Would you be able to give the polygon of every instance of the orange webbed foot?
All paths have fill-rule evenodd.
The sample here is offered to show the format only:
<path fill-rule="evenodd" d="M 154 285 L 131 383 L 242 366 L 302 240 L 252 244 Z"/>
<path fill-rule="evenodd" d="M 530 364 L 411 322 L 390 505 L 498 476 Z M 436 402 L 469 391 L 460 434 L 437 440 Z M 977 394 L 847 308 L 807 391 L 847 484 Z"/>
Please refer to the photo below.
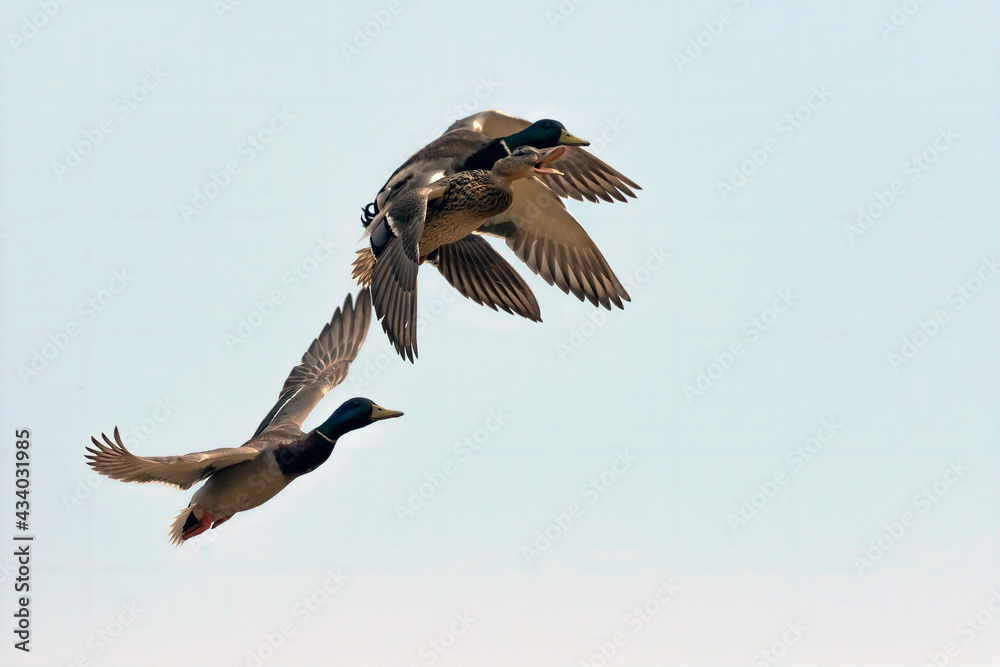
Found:
<path fill-rule="evenodd" d="M 185 540 L 198 535 L 208 530 L 212 522 L 211 514 L 208 510 L 204 510 L 202 519 L 196 524 L 182 533 L 182 539 Z"/>

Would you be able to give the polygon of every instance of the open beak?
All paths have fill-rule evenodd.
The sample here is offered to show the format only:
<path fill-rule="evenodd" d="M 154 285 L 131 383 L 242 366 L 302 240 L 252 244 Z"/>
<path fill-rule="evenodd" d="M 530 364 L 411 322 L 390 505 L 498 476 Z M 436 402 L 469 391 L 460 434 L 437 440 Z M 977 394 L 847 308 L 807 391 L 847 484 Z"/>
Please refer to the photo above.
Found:
<path fill-rule="evenodd" d="M 534 165 L 534 172 L 541 174 L 549 174 L 562 175 L 562 172 L 546 166 L 547 165 L 564 154 L 566 149 L 562 146 L 558 146 L 547 153 Z"/>
<path fill-rule="evenodd" d="M 375 421 L 399 417 L 403 415 L 403 412 L 384 408 L 376 404 L 372 408 L 371 420 Z"/>
<path fill-rule="evenodd" d="M 558 142 L 559 145 L 568 146 L 589 146 L 590 142 L 577 137 L 573 135 L 564 129 L 561 132 Z"/>

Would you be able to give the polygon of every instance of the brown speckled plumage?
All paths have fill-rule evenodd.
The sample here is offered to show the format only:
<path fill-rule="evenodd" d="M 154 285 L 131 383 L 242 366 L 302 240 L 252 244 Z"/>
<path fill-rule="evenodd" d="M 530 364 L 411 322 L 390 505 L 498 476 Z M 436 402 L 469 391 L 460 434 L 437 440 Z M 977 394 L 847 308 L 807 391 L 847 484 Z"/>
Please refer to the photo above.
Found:
<path fill-rule="evenodd" d="M 443 245 L 456 242 L 476 230 L 484 220 L 505 211 L 512 203 L 513 197 L 510 182 L 489 171 L 473 170 L 459 173 L 440 180 L 435 185 L 446 188 L 443 196 L 428 202 L 423 231 L 419 244 L 421 258 L 425 257 Z"/>
<path fill-rule="evenodd" d="M 434 266 L 459 293 L 481 305 L 541 321 L 540 309 L 527 283 L 484 237 L 500 237 L 528 268 L 562 291 L 605 308 L 621 307 L 630 297 L 591 237 L 567 210 L 562 198 L 594 202 L 626 202 L 640 186 L 583 148 L 589 143 L 569 133 L 563 124 L 548 118 L 533 122 L 492 109 L 457 120 L 445 133 L 419 150 L 394 171 L 361 217 L 372 236 L 370 246 L 358 252 L 352 273 L 361 285 L 373 285 L 372 296 L 384 329 L 402 357 L 413 359 L 415 352 L 416 267 L 424 261 Z M 517 149 L 531 146 L 564 150 L 552 168 L 512 182 L 512 201 L 501 211 L 472 224 L 490 202 L 456 202 L 456 193 L 439 187 L 462 182 L 453 176 L 492 168 Z M 476 187 L 488 185 L 473 178 L 473 187 L 458 187 L 457 197 L 471 196 Z M 411 221 L 426 218 L 426 227 L 415 231 Z"/>
<path fill-rule="evenodd" d="M 400 355 L 412 361 L 416 355 L 416 275 L 418 265 L 440 248 L 460 241 L 475 231 L 487 220 L 505 211 L 513 202 L 512 183 L 546 169 L 543 164 L 561 153 L 562 149 L 544 154 L 532 147 L 522 147 L 509 156 L 497 162 L 492 170 L 474 170 L 462 172 L 432 182 L 429 186 L 406 191 L 386 204 L 370 225 L 372 239 L 370 252 L 359 252 L 352 272 L 361 284 L 371 284 L 372 303 L 386 333 Z M 512 301 L 522 304 L 536 303 L 533 296 L 529 298 L 518 295 Z M 501 302 L 508 311 L 521 313 L 523 306 L 513 308 Z M 541 319 L 536 313 L 528 312 L 529 319 Z"/>

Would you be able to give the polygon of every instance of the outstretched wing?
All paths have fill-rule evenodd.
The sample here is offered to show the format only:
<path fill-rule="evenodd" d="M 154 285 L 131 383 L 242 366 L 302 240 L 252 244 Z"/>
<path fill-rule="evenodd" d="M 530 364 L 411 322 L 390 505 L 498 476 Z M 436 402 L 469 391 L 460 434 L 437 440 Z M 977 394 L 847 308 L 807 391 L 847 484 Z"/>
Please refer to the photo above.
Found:
<path fill-rule="evenodd" d="M 103 443 L 92 437 L 95 448 L 87 447 L 88 452 L 85 456 L 89 465 L 96 471 L 112 479 L 138 483 L 157 483 L 183 490 L 210 476 L 219 469 L 253 459 L 260 453 L 260 449 L 254 447 L 224 448 L 178 456 L 148 457 L 135 456 L 126 449 L 116 426 L 113 441 L 102 432 Z"/>
<path fill-rule="evenodd" d="M 446 133 L 458 130 L 471 130 L 483 134 L 490 140 L 515 134 L 525 129 L 531 125 L 531 121 L 493 109 L 479 112 L 458 120 L 446 129 Z"/>
<path fill-rule="evenodd" d="M 582 301 L 586 298 L 593 304 L 611 308 L 611 304 L 623 309 L 622 300 L 630 301 L 630 297 L 591 238 L 548 187 L 534 177 L 516 180 L 513 184 L 514 200 L 508 211 L 487 220 L 476 232 L 505 238 L 507 244 L 526 265 L 550 284 L 555 284 L 567 293 L 572 293 Z"/>
<path fill-rule="evenodd" d="M 537 176 L 561 197 L 581 201 L 586 200 L 596 203 L 602 200 L 608 202 L 618 201 L 625 202 L 627 197 L 637 197 L 630 188 L 642 190 L 637 184 L 580 146 L 566 146 L 566 152 L 553 164 L 563 175 L 549 174 Z M 483 134 L 490 139 L 508 136 L 524 130 L 530 125 L 530 121 L 495 110 L 487 110 L 456 121 L 448 130 L 472 130 Z"/>
<path fill-rule="evenodd" d="M 454 243 L 443 245 L 428 256 L 427 261 L 438 268 L 442 275 L 459 293 L 481 305 L 519 315 L 533 321 L 541 321 L 540 308 L 531 289 L 509 263 L 481 236 L 469 235 Z"/>
<path fill-rule="evenodd" d="M 300 429 L 304 421 L 327 392 L 341 383 L 346 376 L 351 362 L 355 359 L 367 334 L 371 318 L 371 305 L 368 290 L 363 288 L 355 300 L 349 294 L 342 307 L 338 307 L 317 338 L 311 343 L 300 364 L 293 368 L 283 386 L 277 402 L 258 427 L 254 437 L 271 430 L 282 427 Z"/>
<path fill-rule="evenodd" d="M 566 152 L 552 164 L 563 174 L 542 174 L 538 176 L 561 197 L 568 197 L 578 201 L 586 200 L 597 203 L 601 200 L 627 202 L 626 197 L 637 197 L 629 187 L 642 190 L 637 184 L 583 148 L 568 145 Z"/>
<path fill-rule="evenodd" d="M 376 259 L 371 282 L 371 297 L 375 312 L 387 336 L 400 356 L 412 362 L 417 355 L 416 330 L 417 273 L 419 265 L 419 241 L 423 233 L 429 199 L 441 198 L 446 190 L 448 181 L 440 181 L 430 186 L 410 190 L 391 200 L 369 227 L 372 231 L 371 250 Z"/>

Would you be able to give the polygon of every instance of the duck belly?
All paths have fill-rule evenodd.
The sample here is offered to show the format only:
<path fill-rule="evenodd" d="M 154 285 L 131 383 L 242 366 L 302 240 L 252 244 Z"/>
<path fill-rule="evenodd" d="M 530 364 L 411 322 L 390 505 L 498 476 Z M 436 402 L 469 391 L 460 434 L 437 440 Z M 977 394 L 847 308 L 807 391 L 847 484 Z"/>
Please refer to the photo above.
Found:
<path fill-rule="evenodd" d="M 227 519 L 236 513 L 254 508 L 271 499 L 286 487 L 291 480 L 281 473 L 273 456 L 262 456 L 254 460 L 224 468 L 216 473 L 193 497 L 192 504 L 211 513 L 213 520 L 217 522 Z"/>
<path fill-rule="evenodd" d="M 429 208 L 425 218 L 424 228 L 419 244 L 420 255 L 425 256 L 443 245 L 454 243 L 474 232 L 486 220 L 501 213 L 510 206 L 513 197 L 501 190 L 482 189 L 471 192 L 460 192 L 448 197 L 437 210 Z"/>
<path fill-rule="evenodd" d="M 480 218 L 469 219 L 465 216 L 445 216 L 436 220 L 428 220 L 425 224 L 425 228 L 419 243 L 419 252 L 422 257 L 429 254 L 443 245 L 454 243 L 464 238 L 476 230 L 488 216 Z"/>

